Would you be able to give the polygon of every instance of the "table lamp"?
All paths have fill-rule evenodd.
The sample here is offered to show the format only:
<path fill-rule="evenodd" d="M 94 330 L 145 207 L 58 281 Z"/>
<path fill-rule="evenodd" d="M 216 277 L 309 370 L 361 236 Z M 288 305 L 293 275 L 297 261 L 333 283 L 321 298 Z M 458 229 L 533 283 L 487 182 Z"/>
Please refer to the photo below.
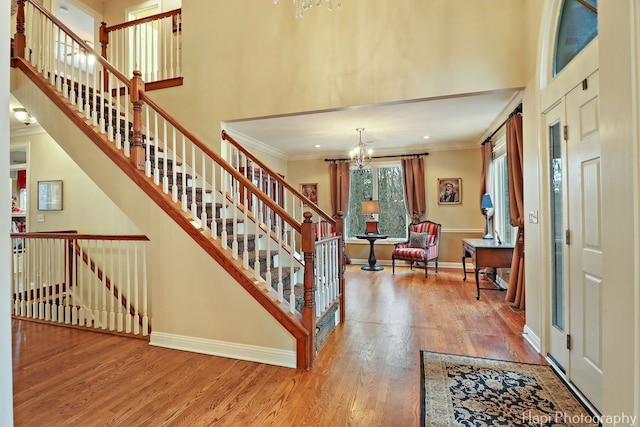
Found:
<path fill-rule="evenodd" d="M 371 216 L 366 220 L 366 225 L 365 234 L 379 234 L 378 227 L 378 222 L 373 215 L 380 213 L 380 205 L 378 200 L 362 201 L 361 214 L 368 214 Z"/>
<path fill-rule="evenodd" d="M 492 212 L 489 211 L 493 209 L 492 200 L 490 194 L 485 193 L 482 197 L 481 203 L 481 207 L 482 211 L 486 218 L 486 233 L 483 239 L 493 239 L 493 237 L 490 233 L 490 228 L 489 219 L 492 215 Z"/>

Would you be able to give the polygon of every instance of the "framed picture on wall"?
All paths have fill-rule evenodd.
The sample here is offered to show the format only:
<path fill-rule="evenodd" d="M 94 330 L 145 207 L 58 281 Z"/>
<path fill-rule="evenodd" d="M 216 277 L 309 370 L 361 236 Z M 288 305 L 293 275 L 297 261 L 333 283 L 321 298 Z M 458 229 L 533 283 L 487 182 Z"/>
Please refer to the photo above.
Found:
<path fill-rule="evenodd" d="M 38 190 L 38 210 L 45 211 L 57 211 L 62 210 L 62 180 L 53 180 L 51 181 L 38 181 L 37 192 Z"/>
<path fill-rule="evenodd" d="M 300 184 L 300 190 L 305 197 L 306 197 L 312 202 L 317 205 L 317 190 L 318 184 L 316 183 L 302 183 L 304 184 Z"/>
<path fill-rule="evenodd" d="M 439 199 L 438 203 L 446 205 L 455 204 L 461 204 L 462 198 L 462 194 L 461 190 L 462 184 L 462 178 L 438 178 L 438 189 Z"/>

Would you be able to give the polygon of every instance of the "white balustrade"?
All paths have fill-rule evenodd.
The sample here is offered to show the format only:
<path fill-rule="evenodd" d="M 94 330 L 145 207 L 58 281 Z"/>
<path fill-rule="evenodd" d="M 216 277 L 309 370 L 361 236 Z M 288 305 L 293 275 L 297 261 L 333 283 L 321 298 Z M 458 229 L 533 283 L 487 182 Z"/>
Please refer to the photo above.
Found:
<path fill-rule="evenodd" d="M 13 312 L 16 316 L 114 331 L 121 331 L 146 336 L 149 332 L 148 294 L 146 248 L 149 240 L 143 236 L 95 236 L 70 233 L 24 233 L 11 235 L 13 239 L 19 236 L 23 243 L 21 248 L 12 250 L 12 284 Z M 123 327 L 122 312 L 126 313 Z M 118 319 L 116 324 L 116 310 Z"/>

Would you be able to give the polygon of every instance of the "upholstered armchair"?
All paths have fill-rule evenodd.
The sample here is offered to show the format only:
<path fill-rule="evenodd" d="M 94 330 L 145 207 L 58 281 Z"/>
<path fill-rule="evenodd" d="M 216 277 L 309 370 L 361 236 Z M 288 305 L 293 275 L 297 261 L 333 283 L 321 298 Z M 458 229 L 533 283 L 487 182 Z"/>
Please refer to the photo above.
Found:
<path fill-rule="evenodd" d="M 425 278 L 427 275 L 427 266 L 429 261 L 435 261 L 435 270 L 437 274 L 438 267 L 439 245 L 441 225 L 428 220 L 408 225 L 409 241 L 396 244 L 392 254 L 392 273 L 395 274 L 395 260 L 404 260 L 409 261 L 411 270 L 415 261 L 424 263 L 425 269 Z"/>

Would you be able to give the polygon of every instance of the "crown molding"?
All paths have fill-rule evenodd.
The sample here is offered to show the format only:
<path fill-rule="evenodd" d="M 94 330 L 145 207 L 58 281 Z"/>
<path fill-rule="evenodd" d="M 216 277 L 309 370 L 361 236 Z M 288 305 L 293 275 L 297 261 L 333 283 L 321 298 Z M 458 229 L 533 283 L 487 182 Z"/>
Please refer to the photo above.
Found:
<path fill-rule="evenodd" d="M 286 153 L 282 151 L 272 147 L 260 141 L 236 131 L 222 127 L 232 138 L 241 143 L 244 147 L 249 149 L 252 148 L 258 150 L 263 153 L 271 155 L 286 161 L 293 160 Z"/>

